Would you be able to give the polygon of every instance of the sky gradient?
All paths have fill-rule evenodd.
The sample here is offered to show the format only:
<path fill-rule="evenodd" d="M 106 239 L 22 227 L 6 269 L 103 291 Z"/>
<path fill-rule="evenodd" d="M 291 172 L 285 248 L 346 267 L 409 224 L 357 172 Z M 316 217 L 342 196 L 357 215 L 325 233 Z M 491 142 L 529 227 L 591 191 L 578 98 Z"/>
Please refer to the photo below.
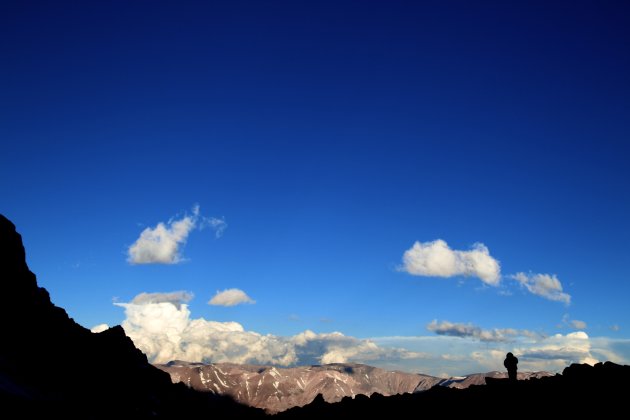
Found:
<path fill-rule="evenodd" d="M 1 97 L 0 106 L 0 211 L 15 223 L 24 238 L 29 266 L 55 302 L 85 327 L 122 324 L 130 336 L 154 360 L 172 357 L 287 364 L 350 361 L 435 374 L 462 374 L 500 368 L 506 351 L 515 351 L 524 368 L 558 369 L 572 361 L 612 360 L 630 364 L 629 280 L 630 228 L 630 6 L 624 2 L 367 2 L 363 1 L 185 2 L 138 1 L 48 2 L 10 1 L 0 4 Z"/>

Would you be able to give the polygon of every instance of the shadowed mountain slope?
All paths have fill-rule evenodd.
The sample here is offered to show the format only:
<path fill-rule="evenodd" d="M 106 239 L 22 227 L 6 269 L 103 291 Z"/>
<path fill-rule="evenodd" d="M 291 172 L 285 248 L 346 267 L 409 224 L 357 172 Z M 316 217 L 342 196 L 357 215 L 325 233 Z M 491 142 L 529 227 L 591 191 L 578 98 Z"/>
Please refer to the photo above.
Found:
<path fill-rule="evenodd" d="M 48 292 L 37 285 L 36 277 L 27 266 L 21 237 L 8 219 L 0 214 L 0 280 L 4 298 L 0 310 L 2 341 L 0 348 L 0 405 L 4 413 L 14 413 L 15 417 L 26 418 L 36 415 L 48 417 L 75 418 L 112 418 L 179 417 L 187 415 L 211 413 L 225 417 L 263 416 L 262 411 L 239 405 L 229 398 L 195 392 L 182 384 L 172 384 L 169 375 L 149 364 L 145 355 L 134 346 L 121 327 L 117 326 L 96 335 L 73 321 L 64 310 L 52 304 Z"/>

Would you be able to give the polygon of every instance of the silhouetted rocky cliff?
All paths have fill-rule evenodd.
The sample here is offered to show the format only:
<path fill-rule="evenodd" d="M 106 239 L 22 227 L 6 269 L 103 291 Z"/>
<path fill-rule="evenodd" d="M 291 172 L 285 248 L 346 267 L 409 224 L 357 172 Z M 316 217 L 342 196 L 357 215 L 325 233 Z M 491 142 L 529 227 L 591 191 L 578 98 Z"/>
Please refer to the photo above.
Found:
<path fill-rule="evenodd" d="M 227 398 L 191 390 L 182 384 L 172 384 L 168 374 L 150 365 L 142 352 L 137 349 L 119 326 L 95 335 L 72 320 L 64 310 L 52 304 L 48 292 L 37 285 L 36 278 L 27 266 L 21 238 L 10 221 L 0 214 L 0 278 L 3 300 L 0 306 L 0 319 L 2 323 L 0 353 L 0 405 L 3 418 L 29 418 L 33 415 L 60 418 L 107 418 L 182 417 L 192 414 L 217 417 L 250 417 L 263 415 L 262 411 L 240 405 Z"/>

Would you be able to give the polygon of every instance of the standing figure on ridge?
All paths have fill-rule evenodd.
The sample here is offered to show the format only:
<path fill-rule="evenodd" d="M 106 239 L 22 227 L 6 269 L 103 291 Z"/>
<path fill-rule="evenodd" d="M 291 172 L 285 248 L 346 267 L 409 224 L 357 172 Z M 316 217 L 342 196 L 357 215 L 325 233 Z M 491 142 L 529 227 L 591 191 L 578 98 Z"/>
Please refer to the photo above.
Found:
<path fill-rule="evenodd" d="M 517 370 L 518 358 L 517 358 L 510 352 L 506 354 L 506 358 L 504 361 L 504 365 L 506 368 L 508 372 L 508 376 L 510 381 L 516 381 L 517 379 Z"/>

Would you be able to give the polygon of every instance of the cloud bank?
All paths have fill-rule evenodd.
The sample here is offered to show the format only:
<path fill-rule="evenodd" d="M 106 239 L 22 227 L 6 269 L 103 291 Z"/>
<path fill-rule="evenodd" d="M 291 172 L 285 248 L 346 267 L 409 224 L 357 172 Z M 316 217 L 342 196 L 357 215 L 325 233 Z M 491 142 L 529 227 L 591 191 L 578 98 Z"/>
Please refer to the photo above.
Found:
<path fill-rule="evenodd" d="M 340 332 L 318 333 L 308 330 L 286 337 L 249 331 L 237 322 L 219 322 L 192 317 L 187 303 L 191 297 L 190 293 L 181 291 L 169 293 L 142 293 L 128 303 L 114 303 L 124 309 L 126 317 L 122 325 L 126 333 L 153 363 L 163 363 L 176 359 L 198 362 L 223 362 L 282 365 L 286 366 L 344 362 L 364 363 L 384 368 L 446 376 L 494 370 L 504 371 L 503 360 L 509 350 L 519 357 L 519 370 L 535 370 L 560 371 L 571 363 L 594 363 L 598 360 L 608 360 L 624 364 L 630 363 L 630 340 L 614 340 L 603 337 L 592 338 L 582 331 L 550 336 L 511 328 L 485 329 L 469 323 L 453 323 L 446 321 L 432 321 L 427 327 L 437 335 L 418 336 L 358 338 L 345 335 Z"/>
<path fill-rule="evenodd" d="M 218 322 L 199 318 L 193 319 L 187 304 L 190 295 L 185 292 L 171 293 L 142 293 L 128 303 L 114 303 L 124 308 L 126 317 L 121 326 L 137 347 L 145 353 L 152 363 L 164 363 L 177 359 L 195 362 L 222 362 L 288 365 L 342 362 L 368 362 L 418 358 L 425 357 L 422 353 L 380 347 L 371 340 L 354 338 L 338 332 L 318 334 L 308 330 L 291 337 L 282 337 L 269 334 L 265 335 L 252 331 L 247 331 L 238 322 Z M 183 297 L 178 301 L 172 298 L 176 296 Z"/>
<path fill-rule="evenodd" d="M 560 372 L 572 363 L 593 363 L 600 361 L 609 360 L 619 364 L 630 364 L 630 339 L 613 339 L 605 337 L 591 337 L 583 332 L 550 335 L 538 334 L 532 337 L 518 335 L 509 341 L 501 342 L 482 341 L 474 337 L 441 335 L 380 337 L 370 339 L 381 346 L 390 346 L 407 349 L 409 351 L 421 351 L 427 354 L 427 358 L 411 360 L 401 359 L 392 364 L 388 364 L 386 368 L 423 373 L 439 376 L 457 376 L 476 372 L 499 371 L 506 372 L 503 363 L 507 352 L 513 352 L 519 359 L 519 371 L 539 371 Z"/>
<path fill-rule="evenodd" d="M 592 365 L 598 362 L 601 358 L 595 355 L 590 337 L 583 331 L 566 334 L 558 334 L 531 342 L 524 341 L 512 344 L 508 347 L 502 346 L 490 349 L 478 349 L 470 354 L 471 359 L 483 369 L 504 371 L 502 363 L 507 351 L 513 352 L 519 359 L 519 370 L 526 371 L 560 371 L 573 363 L 587 363 Z M 618 362 L 623 360 L 616 358 Z"/>
<path fill-rule="evenodd" d="M 519 273 L 509 276 L 518 282 L 523 287 L 531 293 L 549 300 L 562 302 L 569 306 L 572 297 L 568 294 L 563 292 L 563 288 L 561 282 L 555 275 L 543 274 L 526 274 L 520 271 Z"/>
<path fill-rule="evenodd" d="M 452 250 L 444 240 L 437 240 L 423 243 L 416 240 L 413 246 L 404 253 L 402 270 L 412 275 L 438 277 L 468 276 L 477 277 L 486 284 L 494 286 L 498 285 L 500 281 L 500 263 L 490 255 L 487 247 L 481 243 L 474 244 L 471 250 L 467 251 Z"/>
<path fill-rule="evenodd" d="M 253 304 L 256 302 L 251 298 L 243 291 L 236 288 L 232 288 L 221 291 L 217 291 L 214 297 L 213 296 L 207 304 L 218 306 L 224 306 L 228 307 L 237 305 L 242 304 Z"/>
<path fill-rule="evenodd" d="M 454 337 L 466 340 L 476 340 L 487 343 L 494 343 L 497 348 L 485 349 L 479 349 L 471 353 L 470 358 L 483 366 L 497 370 L 502 370 L 501 363 L 507 351 L 511 351 L 520 359 L 519 368 L 525 370 L 559 370 L 573 363 L 584 363 L 593 364 L 599 361 L 591 352 L 591 342 L 588 335 L 583 330 L 564 335 L 560 334 L 549 336 L 532 332 L 528 330 L 519 330 L 510 328 L 500 329 L 483 329 L 470 323 L 453 323 L 446 321 L 439 322 L 435 320 L 427 325 L 427 329 L 439 335 Z"/>
<path fill-rule="evenodd" d="M 565 335 L 559 334 L 550 337 L 538 344 L 530 347 L 517 349 L 516 352 L 520 354 L 522 359 L 531 361 L 544 360 L 560 360 L 567 364 L 574 363 L 587 363 L 593 365 L 599 361 L 591 355 L 591 343 L 588 336 L 585 332 L 579 331 Z"/>
<path fill-rule="evenodd" d="M 127 261 L 132 264 L 177 264 L 183 260 L 180 249 L 186 242 L 189 235 L 192 230 L 197 229 L 201 230 L 207 227 L 212 228 L 215 232 L 216 237 L 220 237 L 223 233 L 227 226 L 223 219 L 207 218 L 200 215 L 200 207 L 197 205 L 193 207 L 191 215 L 186 214 L 180 219 L 175 220 L 171 219 L 166 223 L 160 222 L 154 228 L 148 227 L 141 232 L 140 236 L 128 249 L 128 256 Z"/>

